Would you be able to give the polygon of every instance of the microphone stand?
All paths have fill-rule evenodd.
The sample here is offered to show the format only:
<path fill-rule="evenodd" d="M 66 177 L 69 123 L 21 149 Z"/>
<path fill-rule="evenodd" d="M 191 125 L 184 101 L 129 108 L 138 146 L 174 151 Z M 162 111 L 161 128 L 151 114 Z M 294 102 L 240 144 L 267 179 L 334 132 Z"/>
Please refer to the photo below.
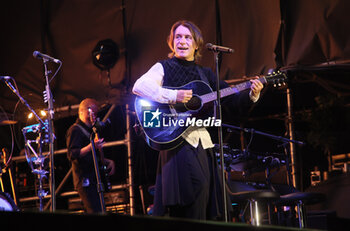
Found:
<path fill-rule="evenodd" d="M 97 129 L 94 123 L 93 127 L 93 131 L 90 136 L 91 148 L 93 158 L 94 166 L 95 173 L 97 182 L 97 191 L 99 195 L 99 197 L 102 213 L 105 213 L 106 211 L 104 199 L 104 186 L 101 180 L 101 179 L 98 162 L 97 157 L 96 149 L 94 139 L 97 133 Z"/>
<path fill-rule="evenodd" d="M 27 102 L 20 94 L 17 88 L 13 86 L 11 82 L 7 80 L 5 80 L 6 85 L 10 88 L 13 93 L 17 95 L 17 96 L 20 100 L 33 114 L 38 122 L 42 125 L 44 125 L 44 122 L 42 120 L 37 114 L 31 107 Z M 10 78 L 14 81 L 14 80 L 11 76 Z M 16 87 L 16 84 L 15 85 Z"/>
<path fill-rule="evenodd" d="M 223 143 L 223 139 L 222 126 L 218 127 L 218 133 L 219 149 L 221 168 L 222 188 L 223 207 L 224 219 L 225 222 L 228 222 L 227 202 L 226 181 L 224 164 Z M 221 99 L 219 71 L 219 55 L 220 51 L 214 50 L 214 54 L 216 69 L 216 89 L 217 95 L 216 104 L 216 119 L 222 119 Z"/>
<path fill-rule="evenodd" d="M 49 76 L 48 78 L 49 73 L 47 65 L 49 59 L 42 57 L 43 61 L 45 78 L 46 84 L 45 88 L 44 101 L 48 103 L 48 124 L 49 144 L 50 166 L 50 180 L 51 202 L 51 210 L 53 213 L 56 209 L 56 204 L 55 185 L 54 162 L 54 140 L 55 138 L 53 128 L 54 130 L 53 118 L 54 120 L 54 114 L 53 99 L 50 88 L 49 83 Z"/>
<path fill-rule="evenodd" d="M 250 128 L 243 128 L 231 125 L 226 124 L 222 124 L 223 127 L 228 127 L 226 128 L 234 129 L 242 131 L 246 133 L 253 133 L 265 136 L 278 141 L 285 142 L 291 142 L 300 145 L 305 145 L 305 142 L 290 139 L 279 136 L 272 135 L 264 132 L 258 131 L 254 129 Z"/>

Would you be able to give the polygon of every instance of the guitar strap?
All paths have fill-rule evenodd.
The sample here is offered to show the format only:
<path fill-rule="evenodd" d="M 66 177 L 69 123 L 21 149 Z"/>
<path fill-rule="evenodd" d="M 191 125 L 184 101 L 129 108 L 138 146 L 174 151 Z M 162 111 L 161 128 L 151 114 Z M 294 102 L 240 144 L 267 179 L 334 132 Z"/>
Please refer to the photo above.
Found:
<path fill-rule="evenodd" d="M 77 123 L 75 124 L 79 129 L 80 127 L 80 129 L 86 137 L 90 139 L 90 134 L 84 127 Z"/>
<path fill-rule="evenodd" d="M 200 76 L 201 80 L 209 85 L 210 85 L 207 77 L 204 73 L 202 69 L 201 70 L 200 66 L 197 65 L 196 68 Z"/>

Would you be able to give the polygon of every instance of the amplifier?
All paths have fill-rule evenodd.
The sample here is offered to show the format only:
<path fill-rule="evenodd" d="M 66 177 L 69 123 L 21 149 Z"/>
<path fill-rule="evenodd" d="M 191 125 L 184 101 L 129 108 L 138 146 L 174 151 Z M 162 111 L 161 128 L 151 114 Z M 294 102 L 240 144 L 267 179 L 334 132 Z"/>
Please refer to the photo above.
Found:
<path fill-rule="evenodd" d="M 126 212 L 127 207 L 126 204 L 128 204 L 128 198 L 127 193 L 124 189 L 119 191 L 107 192 L 104 193 L 104 197 L 106 209 L 107 211 L 114 212 L 122 213 Z M 80 197 L 76 197 L 72 198 L 68 198 L 68 209 L 69 211 L 78 212 L 82 212 L 83 210 L 83 206 Z"/>

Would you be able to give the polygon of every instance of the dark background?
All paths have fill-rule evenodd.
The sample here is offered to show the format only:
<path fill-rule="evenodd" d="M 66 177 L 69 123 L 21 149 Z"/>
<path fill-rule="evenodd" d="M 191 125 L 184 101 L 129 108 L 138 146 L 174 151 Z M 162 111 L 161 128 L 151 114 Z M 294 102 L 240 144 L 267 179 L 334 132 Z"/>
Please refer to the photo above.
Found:
<path fill-rule="evenodd" d="M 169 51 L 166 41 L 171 25 L 179 19 L 191 20 L 201 28 L 206 43 L 220 44 L 235 49 L 234 53 L 220 57 L 220 79 L 235 81 L 245 76 L 264 75 L 271 69 L 283 69 L 288 77 L 288 85 L 292 92 L 295 139 L 305 141 L 305 147 L 296 147 L 297 170 L 300 174 L 300 190 L 310 186 L 310 172 L 316 166 L 322 171 L 328 171 L 327 155 L 350 153 L 349 141 L 350 47 L 350 2 L 345 0 L 325 1 L 312 0 L 306 1 L 299 0 L 291 1 L 266 0 L 262 1 L 248 0 L 243 1 L 229 0 L 178 0 L 174 1 L 150 0 L 145 1 L 137 0 L 86 0 L 49 1 L 43 0 L 23 1 L 15 0 L 0 3 L 0 47 L 0 76 L 11 76 L 15 79 L 21 94 L 35 110 L 45 108 L 42 95 L 45 85 L 42 61 L 32 57 L 33 50 L 37 50 L 62 60 L 62 68 L 50 84 L 55 102 L 55 108 L 76 105 L 85 97 L 94 97 L 107 107 L 113 103 L 118 105 L 111 115 L 112 124 L 107 139 L 114 140 L 123 139 L 125 122 L 125 103 L 133 104 L 133 97 L 130 93 L 134 81 L 144 73 L 157 61 L 166 58 Z M 286 88 L 277 89 L 266 87 L 262 93 L 260 101 L 251 109 L 248 117 L 241 118 L 224 108 L 224 122 L 234 125 L 253 128 L 275 135 L 288 137 L 286 125 L 287 121 Z M 15 136 L 13 156 L 17 156 L 24 145 L 20 129 L 36 122 L 25 119 L 28 111 L 5 84 L 0 83 L 0 104 L 2 113 L 19 122 L 13 127 Z M 133 135 L 133 149 L 135 184 L 153 184 L 158 153 L 148 148 L 141 137 Z M 91 53 L 98 41 L 110 38 L 120 46 L 120 57 L 110 72 L 111 84 L 108 83 L 107 73 L 94 66 Z M 56 149 L 65 148 L 65 131 L 76 119 L 76 109 L 55 112 Z M 252 151 L 264 153 L 282 152 L 278 142 L 255 134 L 250 147 Z M 107 155 L 116 160 L 119 172 L 113 180 L 118 183 L 126 177 L 125 149 L 118 147 Z M 11 149 L 12 140 L 9 126 L 0 126 L 0 147 Z M 240 133 L 229 133 L 225 130 L 224 141 L 235 148 L 242 149 Z M 213 53 L 203 49 L 202 65 L 214 68 Z M 67 163 L 62 156 L 62 162 L 57 162 L 64 173 Z M 251 137 L 247 133 L 244 138 L 246 146 Z M 57 68 L 57 64 L 49 64 L 53 73 Z"/>

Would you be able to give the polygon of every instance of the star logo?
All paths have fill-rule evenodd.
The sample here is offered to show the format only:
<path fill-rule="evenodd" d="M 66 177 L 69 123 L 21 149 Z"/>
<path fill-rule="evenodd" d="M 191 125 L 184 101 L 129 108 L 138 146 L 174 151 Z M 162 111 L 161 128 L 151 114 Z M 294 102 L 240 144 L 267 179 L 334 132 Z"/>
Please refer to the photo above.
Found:
<path fill-rule="evenodd" d="M 159 115 L 163 112 L 159 112 L 159 108 L 156 108 L 158 109 L 154 112 L 152 112 L 150 113 L 154 116 L 151 118 L 151 122 L 152 121 L 155 119 L 159 120 Z"/>
<path fill-rule="evenodd" d="M 161 122 L 160 124 L 161 119 L 160 117 L 162 114 L 158 107 L 156 110 L 144 110 L 143 120 L 144 118 L 143 124 L 145 128 L 150 128 L 157 127 L 157 128 L 161 126 Z"/>

